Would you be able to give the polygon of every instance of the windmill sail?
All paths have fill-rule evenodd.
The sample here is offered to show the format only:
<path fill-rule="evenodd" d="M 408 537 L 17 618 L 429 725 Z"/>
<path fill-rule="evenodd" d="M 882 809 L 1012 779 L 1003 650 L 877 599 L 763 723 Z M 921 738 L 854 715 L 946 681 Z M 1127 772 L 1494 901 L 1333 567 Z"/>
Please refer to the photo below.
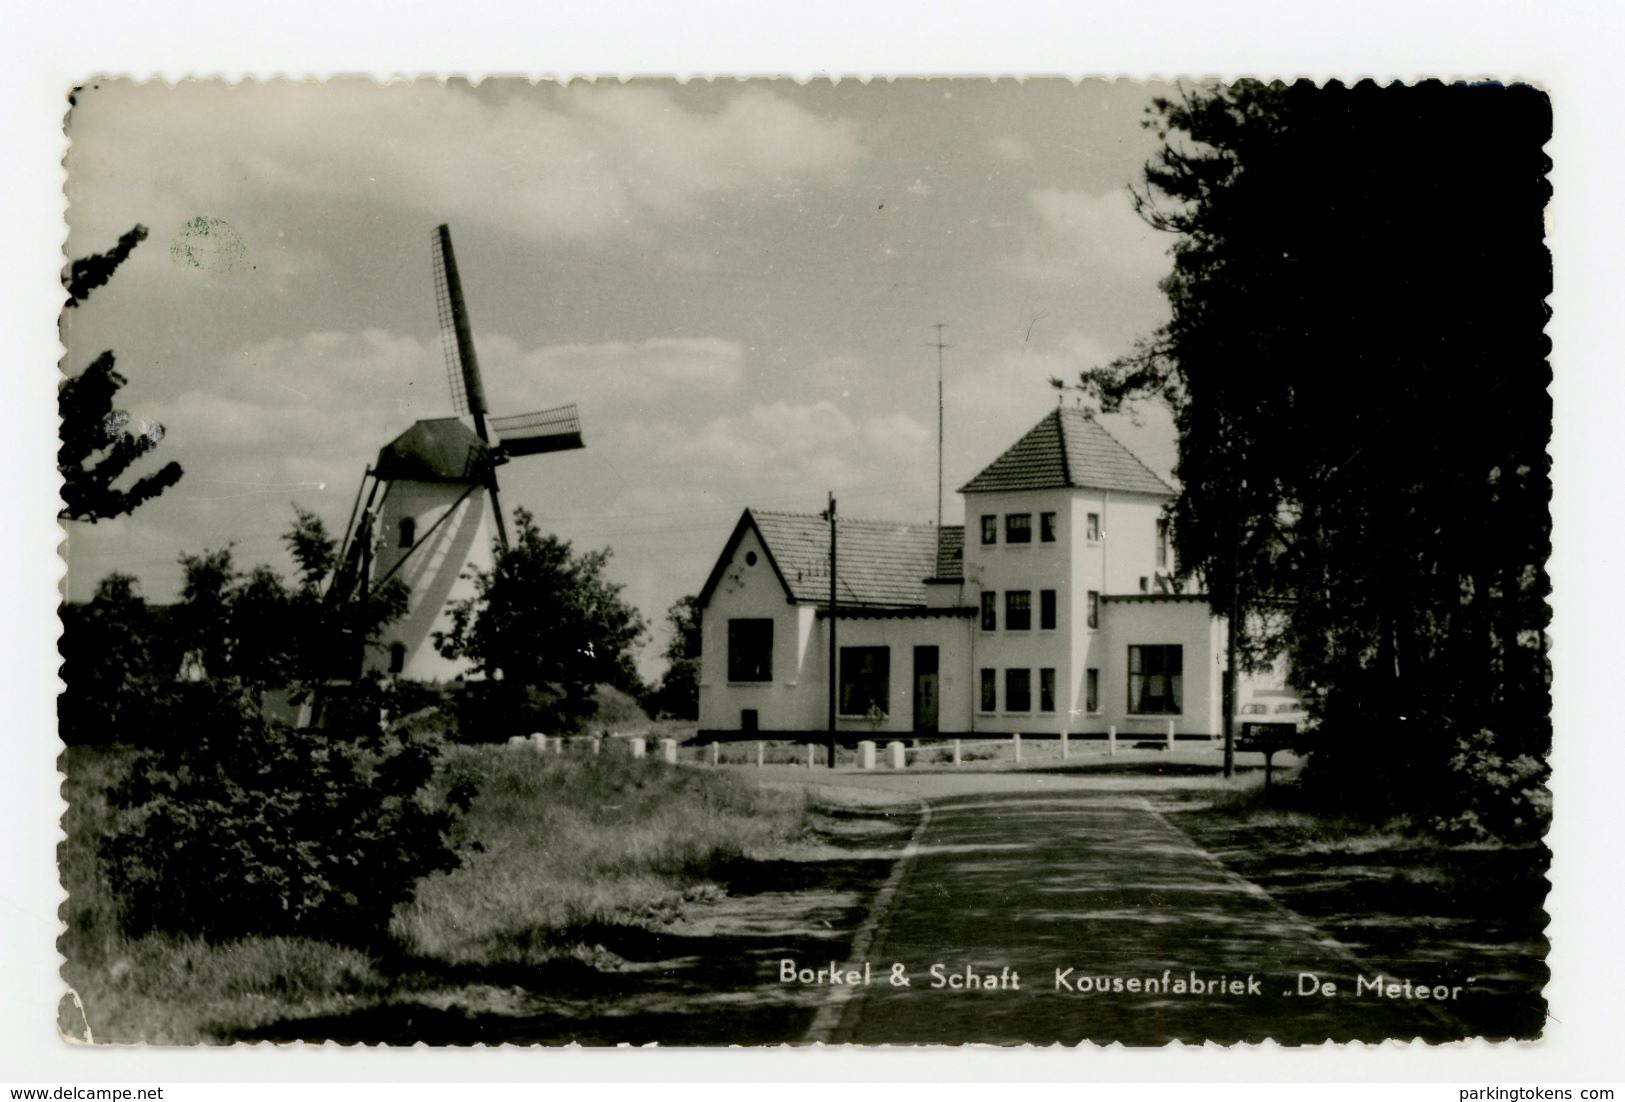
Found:
<path fill-rule="evenodd" d="M 492 418 L 490 424 L 498 437 L 501 448 L 510 457 L 523 456 L 583 448 L 584 444 L 577 408 L 574 404 L 527 414 Z"/>
<path fill-rule="evenodd" d="M 442 223 L 434 232 L 434 277 L 436 301 L 448 376 L 454 407 L 458 412 L 467 412 L 474 418 L 476 431 L 482 440 L 488 440 L 485 415 L 487 407 L 475 349 L 448 226 Z"/>

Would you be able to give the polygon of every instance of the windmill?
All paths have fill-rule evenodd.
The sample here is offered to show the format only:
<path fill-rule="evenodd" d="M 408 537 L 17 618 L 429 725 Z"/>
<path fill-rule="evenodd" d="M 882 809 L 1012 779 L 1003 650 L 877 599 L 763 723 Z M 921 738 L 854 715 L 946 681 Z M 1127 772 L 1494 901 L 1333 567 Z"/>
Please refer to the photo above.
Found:
<path fill-rule="evenodd" d="M 492 539 L 506 551 L 508 538 L 499 496 L 498 469 L 513 459 L 584 447 L 577 410 L 574 404 L 515 416 L 490 416 L 448 226 L 440 225 L 432 232 L 435 298 L 454 416 L 421 420 L 384 446 L 363 475 L 346 529 L 330 599 L 365 602 L 373 588 L 395 578 L 406 584 L 409 595 L 407 614 L 384 630 L 381 651 L 361 655 L 360 664 L 419 679 L 449 679 L 461 670 L 434 650 L 431 633 L 443 624 L 447 603 L 471 595 L 473 587 L 465 576 L 468 566 L 490 568 Z"/>

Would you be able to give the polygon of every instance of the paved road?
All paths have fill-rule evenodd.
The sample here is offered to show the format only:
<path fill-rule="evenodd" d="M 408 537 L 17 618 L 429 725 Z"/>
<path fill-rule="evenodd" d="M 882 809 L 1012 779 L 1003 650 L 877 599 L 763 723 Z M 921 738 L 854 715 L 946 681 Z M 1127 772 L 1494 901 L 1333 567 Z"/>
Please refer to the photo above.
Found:
<path fill-rule="evenodd" d="M 925 798 L 932 811 L 894 877 L 894 893 L 874 917 L 875 925 L 858 947 L 873 976 L 872 984 L 836 994 L 810 1039 L 864 1043 L 1110 1043 L 1278 1041 L 1291 1044 L 1463 1035 L 1441 1004 L 1357 992 L 1357 976 L 1374 976 L 1343 947 L 1205 853 L 1134 791 L 1141 778 L 1093 778 L 1006 774 L 839 775 L 831 783 L 882 786 Z M 1018 976 L 1020 987 L 932 987 L 931 965 L 941 963 L 943 975 Z M 1301 972 L 1336 985 L 1336 996 L 1298 994 Z M 892 964 L 903 964 L 910 986 L 891 984 Z M 1393 978 L 1438 984 L 1446 977 L 1421 973 Z M 1192 993 L 1192 977 L 1209 991 Z"/>

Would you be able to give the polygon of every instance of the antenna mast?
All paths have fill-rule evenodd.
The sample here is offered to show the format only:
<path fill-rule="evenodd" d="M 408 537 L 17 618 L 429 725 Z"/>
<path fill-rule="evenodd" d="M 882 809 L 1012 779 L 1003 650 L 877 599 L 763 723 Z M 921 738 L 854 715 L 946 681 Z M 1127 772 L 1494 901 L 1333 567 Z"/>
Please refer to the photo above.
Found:
<path fill-rule="evenodd" d="M 937 334 L 936 341 L 929 345 L 937 349 L 938 381 L 937 395 L 938 400 L 937 496 L 936 505 L 936 521 L 938 532 L 942 530 L 943 516 L 943 459 L 944 437 L 944 390 L 943 351 L 951 346 L 943 343 L 942 336 L 947 323 L 934 323 Z"/>

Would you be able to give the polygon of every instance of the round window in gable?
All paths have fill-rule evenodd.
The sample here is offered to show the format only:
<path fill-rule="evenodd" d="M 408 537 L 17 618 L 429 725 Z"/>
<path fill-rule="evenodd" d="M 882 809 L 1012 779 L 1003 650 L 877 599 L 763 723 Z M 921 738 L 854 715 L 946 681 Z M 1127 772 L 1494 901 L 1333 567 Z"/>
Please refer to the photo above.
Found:
<path fill-rule="evenodd" d="M 748 551 L 745 557 L 746 564 L 749 566 L 755 566 L 758 560 L 758 557 L 755 551 Z"/>

